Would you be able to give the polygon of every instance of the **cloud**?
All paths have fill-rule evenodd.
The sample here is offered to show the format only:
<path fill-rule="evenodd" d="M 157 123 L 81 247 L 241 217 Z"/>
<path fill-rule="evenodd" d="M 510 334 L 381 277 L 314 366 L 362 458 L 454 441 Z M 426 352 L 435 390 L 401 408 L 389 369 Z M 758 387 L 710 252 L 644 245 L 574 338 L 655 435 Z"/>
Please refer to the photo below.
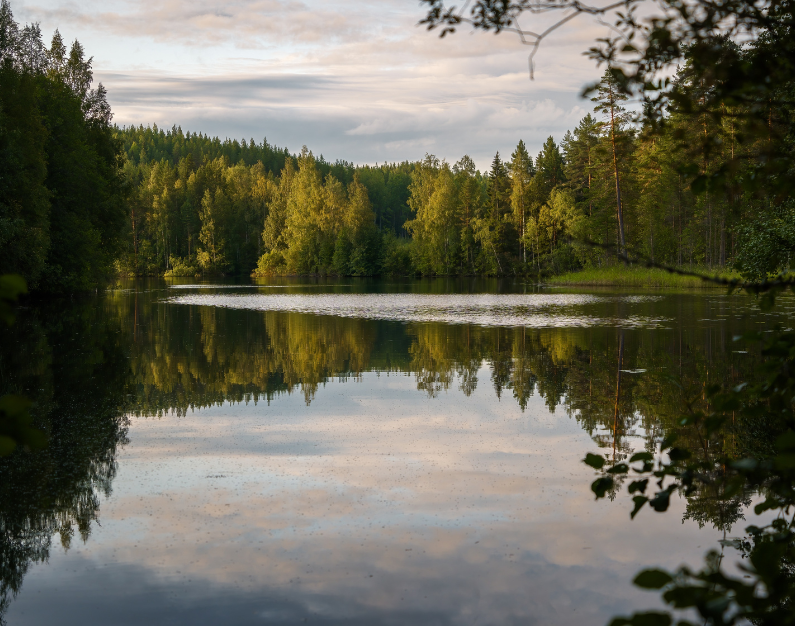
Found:
<path fill-rule="evenodd" d="M 50 2 L 45 1 L 26 3 L 25 12 L 42 21 L 102 31 L 129 38 L 143 37 L 162 43 L 174 42 L 184 45 L 199 47 L 227 42 L 242 48 L 265 48 L 282 43 L 324 45 L 357 37 L 382 35 L 398 22 L 404 27 L 407 16 L 412 26 L 417 20 L 410 17 L 411 13 L 395 11 L 388 2 L 369 5 L 357 2 L 346 2 L 271 0 L 234 0 L 223 2 L 215 0 L 138 0 L 134 3 L 115 0 L 108 2 Z"/>
<path fill-rule="evenodd" d="M 560 140 L 565 129 L 573 127 L 586 112 L 574 93 L 534 100 L 525 94 L 480 95 L 461 88 L 454 79 L 438 82 L 435 90 L 431 79 L 412 79 L 409 72 L 396 73 L 389 82 L 366 81 L 347 75 L 299 74 L 257 74 L 190 77 L 145 72 L 96 74 L 107 85 L 117 124 L 157 123 L 161 128 L 180 124 L 184 130 L 199 130 L 223 136 L 263 138 L 297 152 L 303 144 L 328 157 L 369 163 L 421 158 L 426 151 L 455 162 L 467 152 L 484 169 L 496 151 L 509 152 L 521 138 L 536 151 L 550 133 Z M 483 77 L 477 82 L 480 86 L 503 79 Z"/>
<path fill-rule="evenodd" d="M 60 2 L 56 0 L 28 0 L 17 12 L 18 19 L 41 21 L 45 32 L 58 26 L 67 39 L 78 37 L 95 60 L 96 77 L 106 85 L 117 123 L 172 125 L 225 137 L 264 137 L 295 152 L 305 145 L 329 158 L 364 163 L 421 159 L 426 151 L 453 162 L 468 153 L 483 170 L 497 150 L 509 154 L 521 137 L 534 152 L 550 134 L 559 140 L 590 107 L 578 99 L 582 87 L 600 73 L 581 53 L 602 31 L 591 23 L 568 27 L 543 45 L 536 59 L 535 81 L 528 80 L 527 51 L 514 36 L 463 32 L 443 39 L 416 26 L 423 13 L 422 8 L 404 0 L 363 3 L 352 0 L 235 0 L 231 2 L 168 0 Z"/>

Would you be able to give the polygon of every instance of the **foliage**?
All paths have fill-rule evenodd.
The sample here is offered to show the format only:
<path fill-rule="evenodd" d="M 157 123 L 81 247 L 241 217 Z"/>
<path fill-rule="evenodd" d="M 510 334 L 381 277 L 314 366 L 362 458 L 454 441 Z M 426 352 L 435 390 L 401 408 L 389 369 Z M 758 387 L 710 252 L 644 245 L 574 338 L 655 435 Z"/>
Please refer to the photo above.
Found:
<path fill-rule="evenodd" d="M 758 218 L 742 226 L 738 231 L 740 243 L 733 265 L 749 280 L 760 281 L 767 279 L 779 273 L 782 268 L 790 268 L 795 252 L 795 209 L 790 201 L 787 206 L 781 207 L 767 214 L 761 211 Z"/>
<path fill-rule="evenodd" d="M 266 143 L 210 140 L 202 135 L 140 127 L 116 130 L 128 150 L 124 174 L 132 191 L 126 250 L 118 264 L 121 274 L 160 274 L 172 270 L 169 258 L 178 257 L 208 273 L 375 275 L 382 272 L 410 275 L 519 275 L 543 277 L 580 269 L 606 269 L 617 262 L 609 247 L 635 251 L 656 262 L 681 267 L 705 267 L 710 271 L 732 267 L 757 278 L 761 267 L 771 275 L 789 267 L 792 260 L 786 203 L 750 184 L 767 158 L 767 143 L 785 144 L 792 121 L 786 112 L 776 119 L 777 133 L 767 137 L 742 137 L 733 111 L 719 103 L 702 118 L 689 114 L 680 100 L 660 119 L 638 122 L 629 114 L 621 76 L 609 67 L 594 90 L 594 110 L 558 143 L 550 136 L 534 158 L 521 140 L 506 163 L 497 152 L 487 172 L 480 173 L 467 155 L 452 165 L 429 154 L 421 162 L 358 167 L 342 162 L 329 164 L 306 149 L 294 157 Z M 694 70 L 694 51 L 685 51 L 674 80 L 695 99 L 703 101 L 703 77 Z M 714 143 L 708 155 L 694 150 L 691 138 L 706 133 Z M 368 220 L 346 224 L 346 211 L 355 206 Z M 753 50 L 735 50 L 730 42 L 722 41 L 727 53 L 753 56 Z M 384 257 L 398 249 L 389 237 L 402 241 L 400 259 Z M 351 194 L 365 189 L 370 210 L 363 209 L 363 193 Z M 579 246 L 584 239 L 599 246 Z"/>
<path fill-rule="evenodd" d="M 43 433 L 33 427 L 29 410 L 31 403 L 25 396 L 9 393 L 0 397 L 0 458 L 9 455 L 20 445 L 27 450 L 40 448 L 44 446 L 46 439 Z M 0 322 L 7 326 L 11 326 L 15 320 L 13 305 L 20 295 L 27 293 L 27 287 L 23 278 L 18 275 L 2 275 L 0 279 Z"/>
<path fill-rule="evenodd" d="M 667 434 L 660 444 L 657 456 L 648 451 L 633 454 L 626 462 L 594 454 L 587 455 L 585 463 L 604 472 L 591 486 L 598 499 L 605 496 L 631 475 L 627 491 L 634 495 L 633 519 L 647 504 L 657 512 L 667 511 L 672 494 L 680 493 L 689 498 L 707 490 L 723 505 L 758 494 L 761 501 L 753 508 L 756 515 L 776 513 L 771 522 L 746 527 L 747 538 L 731 542 L 748 562 L 740 568 L 747 574 L 742 579 L 724 572 L 719 554 L 713 550 L 706 555 L 704 568 L 696 572 L 685 566 L 672 573 L 656 570 L 641 571 L 634 583 L 641 588 L 662 590 L 664 602 L 676 610 L 695 609 L 706 624 L 724 625 L 745 623 L 779 625 L 795 623 L 795 521 L 792 517 L 795 501 L 795 332 L 778 330 L 767 337 L 759 332 L 735 338 L 762 343 L 762 380 L 742 383 L 726 389 L 714 384 L 706 388 L 708 404 L 703 408 L 690 401 L 677 429 Z M 674 623 L 666 612 L 613 619 L 612 626 Z M 696 435 L 701 445 L 695 450 L 681 444 L 685 438 Z M 728 444 L 726 434 L 732 431 L 741 433 L 739 447 Z M 685 619 L 678 624 L 692 624 Z"/>
<path fill-rule="evenodd" d="M 763 293 L 762 308 L 772 307 L 776 288 L 793 285 L 786 276 L 766 280 L 790 268 L 793 239 L 790 200 L 795 187 L 792 152 L 795 81 L 794 3 L 734 0 L 715 3 L 708 0 L 650 2 L 623 0 L 605 5 L 588 5 L 577 1 L 481 0 L 450 7 L 442 0 L 423 0 L 429 9 L 423 23 L 445 36 L 465 22 L 482 31 L 513 32 L 535 48 L 551 31 L 580 14 L 613 21 L 613 33 L 588 51 L 590 57 L 608 66 L 601 82 L 585 90 L 597 94 L 598 109 L 609 113 L 617 228 L 615 240 L 606 215 L 594 216 L 589 124 L 585 120 L 579 133 L 589 141 L 570 153 L 581 161 L 573 168 L 581 203 L 588 201 L 594 252 L 612 248 L 627 262 L 627 238 L 652 267 L 688 261 L 724 268 L 735 250 L 728 251 L 727 233 L 740 240 L 733 265 L 752 281 L 748 288 Z M 763 342 L 765 381 L 725 390 L 712 385 L 706 389 L 707 407 L 691 404 L 676 429 L 661 441 L 657 458 L 650 450 L 632 455 L 627 462 L 589 453 L 584 462 L 605 472 L 591 486 L 598 498 L 614 493 L 631 473 L 628 491 L 634 495 L 634 516 L 647 504 L 658 512 L 666 510 L 673 492 L 691 496 L 710 489 L 716 501 L 737 511 L 741 500 L 754 493 L 764 498 L 754 512 L 777 512 L 773 522 L 747 528 L 748 538 L 738 544 L 748 561 L 745 579 L 725 574 L 718 553 L 708 553 L 705 567 L 696 573 L 685 567 L 673 574 L 657 570 L 642 571 L 634 581 L 639 587 L 663 590 L 663 600 L 673 609 L 697 611 L 705 624 L 795 624 L 795 562 L 795 490 L 795 332 L 779 331 Z M 633 95 L 640 103 L 640 142 L 626 142 L 633 150 L 620 156 L 621 99 Z M 727 445 L 726 429 L 750 427 L 768 439 L 767 444 L 736 450 Z M 522 29 L 517 22 L 522 15 L 566 11 L 565 17 L 540 33 Z M 613 626 L 673 624 L 670 613 L 650 612 L 613 620 Z M 677 443 L 687 434 L 701 442 L 695 449 Z M 585 254 L 585 264 L 602 264 L 598 254 Z M 634 204 L 639 210 L 627 215 L 623 209 Z M 652 484 L 657 484 L 653 495 L 645 494 Z M 665 228 L 665 214 L 670 215 L 670 229 Z M 627 197 L 627 185 L 637 196 Z"/>
<path fill-rule="evenodd" d="M 411 246 L 409 241 L 404 239 L 399 239 L 390 233 L 386 233 L 383 238 L 383 245 L 381 261 L 381 274 L 385 276 L 407 276 L 411 275 L 413 271 L 411 259 Z"/>
<path fill-rule="evenodd" d="M 563 142 L 567 171 L 580 206 L 587 206 L 588 230 L 593 241 L 639 251 L 665 264 L 725 267 L 739 254 L 740 269 L 748 265 L 748 277 L 774 273 L 790 267 L 791 257 L 748 246 L 739 252 L 744 240 L 770 236 L 770 228 L 753 229 L 757 215 L 772 221 L 793 192 L 793 97 L 795 82 L 793 7 L 791 0 L 771 3 L 741 0 L 714 3 L 703 0 L 653 3 L 641 0 L 624 0 L 597 6 L 573 1 L 547 2 L 481 0 L 449 7 L 443 0 L 423 0 L 428 10 L 422 23 L 446 36 L 465 23 L 480 31 L 514 33 L 534 48 L 531 57 L 542 41 L 560 25 L 580 15 L 612 23 L 613 33 L 587 52 L 591 58 L 608 66 L 602 80 L 585 91 L 594 94 L 606 121 L 600 125 L 589 116 Z M 541 33 L 519 27 L 520 18 L 557 11 L 567 15 Z M 583 264 L 600 266 L 612 262 L 608 251 L 582 254 Z M 638 114 L 622 112 L 622 99 L 635 98 Z"/>
<path fill-rule="evenodd" d="M 5 325 L 10 326 L 14 323 L 15 316 L 14 315 L 13 307 L 20 296 L 28 292 L 26 282 L 21 276 L 10 274 L 0 276 L 0 319 Z"/>
<path fill-rule="evenodd" d="M 126 211 L 125 194 L 119 172 L 119 149 L 110 127 L 111 114 L 103 85 L 91 90 L 93 78 L 90 59 L 86 59 L 81 45 L 76 40 L 68 51 L 58 30 L 54 34 L 49 48 L 44 47 L 37 24 L 20 29 L 14 21 L 8 0 L 3 0 L 0 6 L 0 181 L 0 262 L 4 270 L 21 274 L 33 288 L 55 291 L 85 290 L 100 285 L 111 275 L 121 240 L 121 231 Z"/>
<path fill-rule="evenodd" d="M 718 3 L 702 0 L 651 2 L 643 0 L 622 0 L 602 5 L 592 5 L 574 0 L 539 2 L 532 0 L 482 0 L 448 7 L 444 0 L 422 0 L 428 10 L 422 22 L 429 29 L 440 28 L 442 38 L 467 23 L 477 30 L 496 33 L 507 32 L 519 35 L 522 42 L 534 46 L 531 58 L 540 45 L 556 28 L 578 16 L 591 16 L 612 26 L 613 33 L 588 50 L 589 57 L 606 65 L 621 93 L 639 98 L 644 119 L 653 126 L 665 125 L 664 118 L 670 110 L 702 126 L 702 133 L 680 137 L 708 163 L 713 153 L 724 151 L 719 138 L 726 118 L 736 133 L 735 142 L 751 145 L 761 137 L 771 140 L 756 146 L 762 156 L 754 165 L 754 176 L 745 180 L 749 187 L 770 192 L 776 197 L 791 192 L 791 158 L 784 139 L 791 134 L 789 120 L 792 111 L 793 57 L 793 6 L 791 0 L 768 2 L 752 0 L 729 0 Z M 695 179 L 700 188 L 723 186 L 744 158 L 739 152 L 718 166 L 704 168 Z M 561 12 L 561 20 L 538 33 L 518 25 L 522 16 L 546 13 Z M 670 79 L 671 70 L 687 66 L 688 80 Z M 732 42 L 737 40 L 749 42 L 743 49 Z"/>
<path fill-rule="evenodd" d="M 170 256 L 169 261 L 170 269 L 165 272 L 165 277 L 192 277 L 200 275 L 199 269 L 188 260 L 180 257 Z"/>
<path fill-rule="evenodd" d="M 180 258 L 208 273 L 257 274 L 288 273 L 374 273 L 379 262 L 370 253 L 380 245 L 364 242 L 356 228 L 348 231 L 348 237 L 359 237 L 355 271 L 347 265 L 336 269 L 331 261 L 350 186 L 356 181 L 358 207 L 362 206 L 362 193 L 366 193 L 376 230 L 404 235 L 403 224 L 407 217 L 407 191 L 412 163 L 357 167 L 341 160 L 332 164 L 306 150 L 294 157 L 285 149 L 276 149 L 266 142 L 221 140 L 176 128 L 138 127 L 116 128 L 116 137 L 123 143 L 126 155 L 124 174 L 132 193 L 126 234 L 127 246 L 117 266 L 122 275 L 173 275 L 170 258 Z"/>
<path fill-rule="evenodd" d="M 59 550 L 68 549 L 75 540 L 87 540 L 98 517 L 101 496 L 108 497 L 117 468 L 116 455 L 118 448 L 126 442 L 126 418 L 124 404 L 129 389 L 124 386 L 130 373 L 128 328 L 120 328 L 118 316 L 98 298 L 52 299 L 21 311 L 13 328 L 0 330 L 0 389 L 36 389 L 36 395 L 29 403 L 28 415 L 40 438 L 47 434 L 47 447 L 30 451 L 18 450 L 0 461 L 0 622 L 13 597 L 20 591 L 24 576 L 32 564 L 48 561 L 54 535 L 59 535 Z"/>

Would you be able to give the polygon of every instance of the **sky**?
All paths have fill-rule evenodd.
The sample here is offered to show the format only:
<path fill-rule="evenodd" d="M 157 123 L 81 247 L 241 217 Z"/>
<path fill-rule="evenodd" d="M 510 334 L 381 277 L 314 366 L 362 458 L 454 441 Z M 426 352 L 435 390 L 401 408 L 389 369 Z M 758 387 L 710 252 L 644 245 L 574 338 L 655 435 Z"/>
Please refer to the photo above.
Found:
<path fill-rule="evenodd" d="M 584 85 L 599 78 L 601 71 L 581 53 L 607 32 L 605 27 L 576 18 L 545 41 L 536 57 L 534 81 L 528 77 L 528 49 L 512 34 L 472 33 L 467 27 L 443 39 L 418 24 L 425 12 L 417 0 L 232 0 L 226 3 L 210 0 L 11 0 L 17 22 L 39 22 L 46 41 L 57 27 L 67 41 L 78 39 L 92 58 L 95 78 L 106 86 L 117 125 L 152 124 L 232 138 L 252 138 L 297 152 L 304 146 L 332 161 L 342 159 L 359 164 L 421 159 L 427 152 L 452 163 L 467 154 L 485 171 L 497 150 L 507 159 L 521 138 L 535 155 L 548 135 L 559 141 L 593 106 L 579 96 Z M 524 28 L 544 26 L 525 19 Z"/>

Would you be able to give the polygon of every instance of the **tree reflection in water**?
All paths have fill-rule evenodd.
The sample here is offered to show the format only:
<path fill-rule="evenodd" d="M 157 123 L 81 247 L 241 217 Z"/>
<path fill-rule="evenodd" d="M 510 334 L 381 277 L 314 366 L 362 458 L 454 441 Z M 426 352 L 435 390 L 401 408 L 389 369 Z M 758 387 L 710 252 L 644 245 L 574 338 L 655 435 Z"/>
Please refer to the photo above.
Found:
<path fill-rule="evenodd" d="M 32 410 L 37 426 L 47 433 L 49 441 L 45 449 L 35 453 L 19 452 L 0 461 L 0 617 L 5 612 L 12 597 L 20 590 L 23 578 L 31 563 L 47 560 L 54 535 L 67 550 L 77 532 L 83 542 L 90 536 L 92 522 L 98 519 L 101 495 L 108 497 L 116 470 L 116 453 L 126 443 L 129 372 L 129 338 L 120 332 L 119 318 L 108 307 L 89 301 L 65 306 L 59 303 L 24 312 L 11 331 L 4 331 L 0 340 L 0 391 L 23 394 L 35 400 Z"/>
<path fill-rule="evenodd" d="M 36 399 L 35 418 L 51 439 L 46 451 L 18 454 L 0 461 L 0 580 L 3 611 L 20 588 L 29 564 L 47 559 L 54 535 L 67 550 L 76 531 L 85 542 L 98 515 L 101 496 L 110 494 L 118 448 L 126 443 L 128 416 L 176 414 L 223 403 L 273 401 L 281 394 L 301 393 L 308 404 L 328 381 L 357 379 L 367 372 L 414 376 L 418 391 L 435 397 L 446 392 L 472 394 L 485 373 L 499 402 L 511 397 L 523 410 L 536 393 L 551 411 L 564 410 L 616 461 L 639 447 L 652 452 L 663 435 L 677 428 L 684 400 L 703 402 L 705 384 L 747 381 L 759 361 L 759 355 L 732 353 L 730 337 L 743 331 L 743 320 L 730 318 L 720 324 L 698 325 L 693 321 L 706 316 L 703 307 L 730 307 L 730 301 L 709 303 L 706 297 L 691 298 L 686 311 L 675 297 L 668 301 L 668 316 L 679 320 L 673 329 L 622 330 L 614 328 L 567 328 L 489 327 L 435 323 L 405 323 L 282 312 L 265 312 L 165 304 L 150 294 L 118 291 L 83 302 L 42 306 L 26 312 L 0 342 L 0 393 L 18 391 Z M 747 501 L 737 498 L 730 501 L 706 490 L 690 499 L 686 516 L 725 530 L 739 518 Z M 757 445 L 740 427 L 731 436 L 730 445 Z M 698 451 L 695 435 L 687 443 Z"/>

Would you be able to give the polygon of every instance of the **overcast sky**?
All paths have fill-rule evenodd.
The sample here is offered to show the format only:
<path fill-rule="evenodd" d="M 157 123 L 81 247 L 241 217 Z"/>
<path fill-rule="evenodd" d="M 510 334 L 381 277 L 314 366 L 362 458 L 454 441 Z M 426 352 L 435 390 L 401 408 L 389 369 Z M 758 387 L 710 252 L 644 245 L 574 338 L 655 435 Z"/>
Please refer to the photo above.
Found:
<path fill-rule="evenodd" d="M 95 77 L 107 87 L 116 123 L 169 126 L 226 137 L 263 139 L 296 152 L 304 145 L 328 158 L 364 163 L 421 159 L 426 152 L 453 162 L 468 153 L 483 170 L 498 149 L 506 159 L 520 138 L 535 155 L 549 134 L 559 141 L 592 107 L 578 96 L 583 85 L 598 78 L 600 70 L 581 54 L 598 37 L 607 35 L 604 27 L 574 20 L 545 42 L 536 59 L 535 81 L 528 80 L 527 49 L 511 34 L 472 33 L 466 28 L 444 39 L 416 24 L 424 15 L 418 0 L 234 0 L 227 2 L 207 0 L 11 0 L 17 22 L 40 22 L 46 41 L 56 27 L 68 41 L 78 38 L 94 61 Z"/>

